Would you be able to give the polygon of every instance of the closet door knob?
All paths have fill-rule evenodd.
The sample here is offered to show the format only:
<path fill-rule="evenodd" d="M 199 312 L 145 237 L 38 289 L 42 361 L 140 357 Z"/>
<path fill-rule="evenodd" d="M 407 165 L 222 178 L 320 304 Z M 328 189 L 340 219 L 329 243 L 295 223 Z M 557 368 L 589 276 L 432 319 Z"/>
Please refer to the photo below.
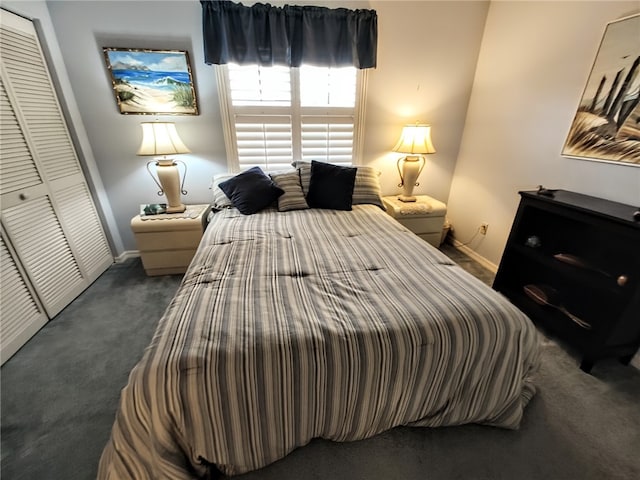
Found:
<path fill-rule="evenodd" d="M 28 198 L 26 194 L 24 193 L 20 193 L 19 195 L 19 199 L 24 201 L 25 200 Z"/>

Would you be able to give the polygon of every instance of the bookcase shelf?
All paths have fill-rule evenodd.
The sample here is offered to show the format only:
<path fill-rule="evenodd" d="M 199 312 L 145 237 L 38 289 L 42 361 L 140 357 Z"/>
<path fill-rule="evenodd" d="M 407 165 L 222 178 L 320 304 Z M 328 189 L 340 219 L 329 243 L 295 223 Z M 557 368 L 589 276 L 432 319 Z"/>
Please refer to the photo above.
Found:
<path fill-rule="evenodd" d="M 529 316 L 531 320 L 547 334 L 557 338 L 578 351 L 582 358 L 581 369 L 588 373 L 596 361 L 609 357 L 617 357 L 627 364 L 640 346 L 640 221 L 634 219 L 635 207 L 563 190 L 555 190 L 545 195 L 535 192 L 520 192 L 521 200 L 493 286 Z"/>

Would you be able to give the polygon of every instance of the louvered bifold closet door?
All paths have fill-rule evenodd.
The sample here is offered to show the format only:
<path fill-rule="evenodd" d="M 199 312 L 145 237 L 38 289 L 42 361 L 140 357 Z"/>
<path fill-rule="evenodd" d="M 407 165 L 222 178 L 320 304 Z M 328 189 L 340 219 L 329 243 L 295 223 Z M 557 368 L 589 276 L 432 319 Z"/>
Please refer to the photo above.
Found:
<path fill-rule="evenodd" d="M 25 201 L 2 212 L 3 224 L 19 257 L 49 316 L 52 317 L 58 313 L 86 287 L 86 283 L 55 213 L 48 195 L 31 200 Z"/>
<path fill-rule="evenodd" d="M 0 362 L 3 363 L 9 358 L 47 322 L 48 318 L 15 259 L 8 248 L 3 233 L 0 237 L 0 306 L 1 310 L 0 321 Z"/>
<path fill-rule="evenodd" d="M 2 223 L 9 239 L 49 317 L 54 316 L 69 303 L 112 263 L 113 259 L 68 131 L 32 22 L 3 11 L 0 38 L 1 62 L 0 67 L 2 116 L 0 129 L 2 149 L 0 160 L 1 183 Z"/>
<path fill-rule="evenodd" d="M 8 98 L 4 87 L 4 83 L 0 78 L 0 112 L 1 116 L 0 133 L 2 140 L 0 147 L 2 158 L 0 162 L 0 195 L 42 185 L 42 180 L 33 161 L 24 137 Z"/>
<path fill-rule="evenodd" d="M 77 183 L 68 187 L 55 192 L 58 216 L 64 226 L 68 238 L 72 239 L 73 250 L 79 263 L 83 268 L 84 274 L 92 281 L 112 263 L 112 257 L 98 216 L 94 208 L 86 183 Z M 91 216 L 86 214 L 92 212 Z"/>

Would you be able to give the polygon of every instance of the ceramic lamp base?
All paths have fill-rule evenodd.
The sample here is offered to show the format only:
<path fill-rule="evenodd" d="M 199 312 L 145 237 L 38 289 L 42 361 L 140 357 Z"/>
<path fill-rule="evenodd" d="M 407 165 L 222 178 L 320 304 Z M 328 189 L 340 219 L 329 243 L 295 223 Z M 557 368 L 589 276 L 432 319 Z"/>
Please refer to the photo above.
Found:
<path fill-rule="evenodd" d="M 187 207 L 183 204 L 181 204 L 176 206 L 171 206 L 167 205 L 166 212 L 167 213 L 181 213 L 185 211 Z"/>
<path fill-rule="evenodd" d="M 425 164 L 425 159 L 421 156 L 409 155 L 409 156 L 399 159 L 397 165 L 401 178 L 401 186 L 404 192 L 397 198 L 403 202 L 415 202 L 416 198 L 413 194 L 414 186 L 418 185 L 417 180 Z M 400 166 L 402 162 L 402 169 Z"/>
<path fill-rule="evenodd" d="M 163 192 L 167 200 L 167 204 L 166 213 L 180 213 L 185 211 L 186 207 L 181 202 L 180 194 L 181 194 L 179 170 L 176 163 L 171 159 L 164 159 L 156 161 L 156 173 Z"/>

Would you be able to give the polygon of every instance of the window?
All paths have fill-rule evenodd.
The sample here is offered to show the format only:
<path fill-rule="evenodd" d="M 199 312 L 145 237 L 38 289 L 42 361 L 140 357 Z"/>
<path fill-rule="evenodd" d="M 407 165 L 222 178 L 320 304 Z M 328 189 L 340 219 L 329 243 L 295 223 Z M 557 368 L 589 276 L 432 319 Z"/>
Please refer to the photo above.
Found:
<path fill-rule="evenodd" d="M 217 67 L 219 89 L 230 171 L 240 171 L 258 165 L 266 171 L 272 171 L 290 168 L 293 160 L 317 160 L 344 165 L 357 164 L 360 150 L 362 118 L 361 97 L 364 89 L 365 71 L 351 67 L 338 68 L 303 66 L 299 68 L 279 67 L 241 66 L 230 64 Z"/>

